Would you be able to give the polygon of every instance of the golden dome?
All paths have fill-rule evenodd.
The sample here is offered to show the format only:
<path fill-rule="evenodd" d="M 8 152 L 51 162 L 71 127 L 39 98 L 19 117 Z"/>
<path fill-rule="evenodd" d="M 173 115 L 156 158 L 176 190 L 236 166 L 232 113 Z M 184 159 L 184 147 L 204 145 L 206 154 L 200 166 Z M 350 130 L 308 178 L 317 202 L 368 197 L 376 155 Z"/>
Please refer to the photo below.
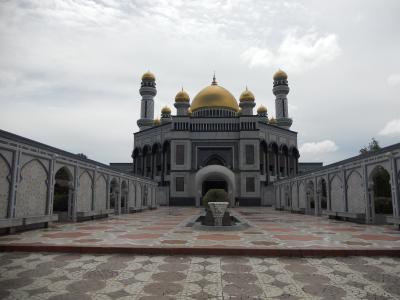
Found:
<path fill-rule="evenodd" d="M 276 80 L 287 80 L 288 76 L 287 73 L 280 69 L 274 74 L 273 79 Z"/>
<path fill-rule="evenodd" d="M 192 113 L 192 111 L 190 107 L 188 109 L 188 115 L 191 115 Z"/>
<path fill-rule="evenodd" d="M 164 114 L 170 114 L 171 113 L 171 109 L 167 106 L 165 106 L 161 109 L 161 113 Z"/>
<path fill-rule="evenodd" d="M 255 98 L 252 92 L 247 89 L 247 88 L 246 86 L 246 90 L 242 92 L 242 94 L 240 96 L 240 102 L 245 102 L 249 101 L 250 102 L 254 102 L 255 100 Z"/>
<path fill-rule="evenodd" d="M 175 97 L 175 102 L 190 102 L 190 98 L 187 92 L 183 90 L 183 87 L 182 90 L 178 92 L 176 96 Z"/>
<path fill-rule="evenodd" d="M 161 123 L 160 119 L 156 118 L 158 119 L 156 119 L 153 121 L 153 125 L 156 126 L 160 125 Z"/>
<path fill-rule="evenodd" d="M 258 115 L 259 114 L 262 113 L 266 113 L 267 111 L 267 107 L 263 106 L 265 105 L 260 105 L 257 110 Z"/>
<path fill-rule="evenodd" d="M 191 105 L 191 111 L 193 112 L 199 109 L 204 108 L 211 108 L 209 107 L 218 108 L 227 108 L 238 112 L 239 108 L 238 104 L 235 98 L 229 91 L 222 87 L 217 84 L 214 77 L 212 85 L 208 86 L 199 92 L 194 98 Z"/>
<path fill-rule="evenodd" d="M 155 81 L 155 79 L 156 79 L 154 74 L 149 71 L 148 71 L 142 75 L 142 80 L 148 80 Z"/>
<path fill-rule="evenodd" d="M 275 118 L 271 118 L 269 121 L 269 124 L 274 125 L 278 124 L 277 123 L 276 119 Z"/>

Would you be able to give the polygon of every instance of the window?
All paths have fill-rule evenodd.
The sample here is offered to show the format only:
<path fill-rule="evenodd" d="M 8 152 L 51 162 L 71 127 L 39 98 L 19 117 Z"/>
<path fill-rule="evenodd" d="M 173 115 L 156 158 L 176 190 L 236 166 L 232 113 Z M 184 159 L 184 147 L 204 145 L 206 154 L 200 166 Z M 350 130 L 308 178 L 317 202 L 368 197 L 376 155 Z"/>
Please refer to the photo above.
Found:
<path fill-rule="evenodd" d="M 176 183 L 175 181 L 176 188 L 176 192 L 183 192 L 184 190 L 184 177 L 176 177 Z"/>
<path fill-rule="evenodd" d="M 255 192 L 255 178 L 253 177 L 246 177 L 246 192 Z"/>
<path fill-rule="evenodd" d="M 254 164 L 254 145 L 246 145 L 245 147 L 246 163 L 246 164 L 250 164 L 248 165 Z"/>
<path fill-rule="evenodd" d="M 183 165 L 184 163 L 185 158 L 184 160 L 185 153 L 184 150 L 184 145 L 176 145 L 176 164 L 179 165 Z"/>

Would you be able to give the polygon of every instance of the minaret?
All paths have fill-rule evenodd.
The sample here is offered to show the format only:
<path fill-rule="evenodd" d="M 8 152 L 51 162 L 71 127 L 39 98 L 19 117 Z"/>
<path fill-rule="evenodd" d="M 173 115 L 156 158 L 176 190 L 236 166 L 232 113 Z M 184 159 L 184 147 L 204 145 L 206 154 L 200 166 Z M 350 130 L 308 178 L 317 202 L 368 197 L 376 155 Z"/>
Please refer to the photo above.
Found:
<path fill-rule="evenodd" d="M 142 77 L 141 87 L 139 91 L 142 97 L 141 102 L 141 117 L 137 122 L 138 128 L 139 126 L 140 131 L 149 128 L 153 126 L 154 118 L 154 98 L 157 93 L 155 80 L 155 76 L 149 71 L 144 73 Z"/>
<path fill-rule="evenodd" d="M 183 87 L 182 90 L 178 92 L 175 98 L 175 101 L 174 106 L 176 107 L 178 116 L 187 116 L 188 114 L 188 110 L 190 106 L 190 98 L 186 91 L 183 90 Z"/>
<path fill-rule="evenodd" d="M 289 118 L 288 111 L 288 104 L 287 95 L 290 89 L 289 88 L 287 79 L 288 77 L 286 73 L 282 70 L 278 70 L 273 77 L 274 82 L 273 83 L 273 92 L 276 97 L 275 102 L 275 107 L 276 119 L 277 125 L 286 129 L 290 129 L 293 121 Z"/>
<path fill-rule="evenodd" d="M 246 89 L 244 90 L 240 96 L 239 101 L 240 102 L 239 105 L 241 109 L 241 114 L 242 116 L 246 116 L 253 115 L 253 109 L 256 104 L 255 103 L 255 98 L 253 94 L 250 90 L 249 91 L 246 85 Z"/>

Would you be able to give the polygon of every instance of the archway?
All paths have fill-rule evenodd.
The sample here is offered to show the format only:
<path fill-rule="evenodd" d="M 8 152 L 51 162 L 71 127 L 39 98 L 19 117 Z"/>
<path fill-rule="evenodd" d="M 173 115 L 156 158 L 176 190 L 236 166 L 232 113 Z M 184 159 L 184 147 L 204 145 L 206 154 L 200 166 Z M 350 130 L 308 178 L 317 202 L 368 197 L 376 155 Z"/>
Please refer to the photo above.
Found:
<path fill-rule="evenodd" d="M 372 172 L 369 179 L 370 185 L 370 192 L 373 200 L 374 212 L 374 223 L 381 224 L 386 222 L 386 216 L 390 216 L 393 215 L 393 207 L 391 190 L 390 175 L 386 169 L 381 166 L 377 166 Z"/>
<path fill-rule="evenodd" d="M 311 181 L 310 180 L 307 184 L 306 192 L 307 206 L 308 213 L 314 213 L 315 209 L 315 202 L 314 187 L 314 183 Z"/>
<path fill-rule="evenodd" d="M 119 188 L 117 180 L 114 177 L 111 181 L 110 186 L 110 197 L 109 208 L 115 210 L 116 208 L 116 204 L 118 200 Z"/>
<path fill-rule="evenodd" d="M 229 169 L 223 166 L 217 165 L 210 165 L 200 169 L 196 174 L 195 177 L 196 205 L 196 206 L 200 206 L 200 202 L 203 195 L 205 191 L 211 188 L 223 188 L 227 190 L 229 203 L 232 207 L 234 205 L 235 187 L 235 177 L 233 172 Z"/>
<path fill-rule="evenodd" d="M 327 189 L 326 180 L 323 178 L 319 181 L 318 188 L 319 203 L 321 210 L 326 210 L 328 209 L 327 196 Z"/>
<path fill-rule="evenodd" d="M 121 207 L 121 211 L 122 213 L 126 213 L 127 211 L 128 192 L 128 186 L 126 182 L 127 181 L 123 181 L 121 185 L 121 201 L 120 205 Z"/>
<path fill-rule="evenodd" d="M 72 176 L 70 172 L 66 167 L 63 167 L 57 171 L 55 175 L 55 180 L 53 200 L 53 214 L 58 214 L 58 221 L 67 221 L 71 220 L 72 214 L 72 194 L 73 180 Z"/>

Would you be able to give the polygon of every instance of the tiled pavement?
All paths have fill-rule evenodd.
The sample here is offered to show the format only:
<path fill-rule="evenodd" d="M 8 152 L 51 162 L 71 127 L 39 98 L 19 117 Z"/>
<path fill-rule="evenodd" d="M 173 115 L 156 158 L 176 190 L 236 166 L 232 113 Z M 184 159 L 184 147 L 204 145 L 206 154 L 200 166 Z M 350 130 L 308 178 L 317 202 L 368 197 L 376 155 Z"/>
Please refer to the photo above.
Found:
<path fill-rule="evenodd" d="M 97 255 L 26 253 L 0 253 L 0 299 L 71 299 L 75 300 L 96 299 L 106 300 L 111 299 L 154 299 L 158 300 L 169 299 L 351 299 L 400 299 L 400 258 L 377 258 L 357 257 L 335 258 L 284 258 L 183 256 L 139 256 L 118 254 L 104 255 Z"/>
<path fill-rule="evenodd" d="M 122 247 L 197 248 L 206 248 L 280 249 L 381 249 L 400 250 L 400 231 L 393 226 L 377 226 L 330 220 L 325 217 L 306 216 L 277 211 L 270 208 L 261 207 L 247 208 L 233 208 L 232 212 L 248 222 L 251 226 L 243 231 L 221 232 L 200 231 L 185 225 L 201 212 L 200 208 L 162 207 L 156 210 L 132 214 L 117 216 L 111 218 L 79 223 L 54 224 L 51 228 L 28 231 L 11 235 L 0 236 L 0 246 L 5 245 L 21 245 L 25 244 L 42 246 L 51 245 L 83 246 L 88 247 Z"/>

